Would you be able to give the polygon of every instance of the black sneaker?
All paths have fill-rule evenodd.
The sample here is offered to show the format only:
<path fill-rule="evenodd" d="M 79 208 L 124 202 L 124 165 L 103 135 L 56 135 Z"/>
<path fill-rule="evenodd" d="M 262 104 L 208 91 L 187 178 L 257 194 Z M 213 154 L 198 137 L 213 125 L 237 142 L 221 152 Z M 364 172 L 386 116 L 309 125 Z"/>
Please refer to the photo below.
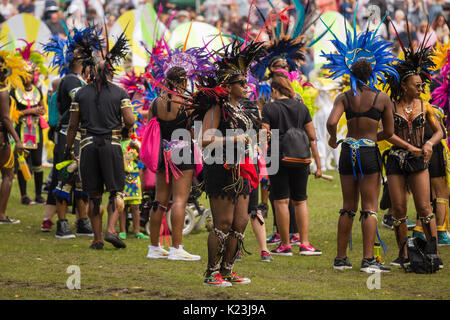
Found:
<path fill-rule="evenodd" d="M 387 228 L 392 230 L 393 228 L 393 218 L 392 214 L 386 213 L 388 214 L 385 214 L 382 221 L 382 225 Z"/>
<path fill-rule="evenodd" d="M 333 269 L 338 270 L 345 270 L 352 269 L 352 265 L 349 260 L 348 257 L 344 258 L 342 258 L 336 257 L 334 260 Z"/>
<path fill-rule="evenodd" d="M 75 235 L 71 232 L 68 221 L 66 219 L 62 219 L 57 221 L 57 230 L 55 236 L 56 238 L 63 239 L 68 239 L 75 238 Z"/>
<path fill-rule="evenodd" d="M 90 222 L 88 218 L 81 218 L 76 221 L 76 235 L 79 236 L 92 236 L 94 235 L 93 232 Z"/>
<path fill-rule="evenodd" d="M 38 195 L 40 196 L 36 196 L 35 203 L 38 204 L 46 204 L 46 200 L 41 196 L 43 195 Z"/>
<path fill-rule="evenodd" d="M 32 203 L 31 199 L 26 195 L 25 195 L 23 196 L 22 196 L 21 200 L 21 204 L 26 205 L 31 205 Z"/>
<path fill-rule="evenodd" d="M 444 267 L 442 259 L 439 257 L 438 256 L 439 268 L 439 269 L 443 269 Z"/>
<path fill-rule="evenodd" d="M 389 267 L 385 266 L 377 261 L 378 260 L 374 258 L 368 259 L 364 258 L 362 261 L 360 272 L 372 273 L 385 272 L 390 272 L 391 270 Z"/>
<path fill-rule="evenodd" d="M 92 241 L 92 243 L 89 248 L 92 249 L 99 250 L 103 249 L 104 243 L 100 241 Z"/>
<path fill-rule="evenodd" d="M 400 256 L 395 259 L 395 260 L 390 263 L 391 266 L 395 266 L 400 267 L 401 265 L 401 264 L 402 261 L 400 260 L 404 259 L 403 263 L 405 267 L 410 265 L 410 261 L 409 258 L 401 258 Z"/>
<path fill-rule="evenodd" d="M 108 232 L 106 232 L 105 235 L 104 240 L 111 243 L 114 247 L 119 248 L 126 248 L 126 244 L 123 242 L 117 234 L 112 234 Z"/>

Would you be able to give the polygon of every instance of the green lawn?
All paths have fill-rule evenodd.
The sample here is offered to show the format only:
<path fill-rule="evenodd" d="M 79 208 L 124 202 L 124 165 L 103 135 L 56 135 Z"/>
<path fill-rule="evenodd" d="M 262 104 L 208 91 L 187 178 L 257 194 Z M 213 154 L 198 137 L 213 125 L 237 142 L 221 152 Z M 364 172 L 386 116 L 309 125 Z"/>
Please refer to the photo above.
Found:
<path fill-rule="evenodd" d="M 89 250 L 90 240 L 86 238 L 63 240 L 54 238 L 55 227 L 51 233 L 41 233 L 40 227 L 45 207 L 35 205 L 27 207 L 20 205 L 18 187 L 15 180 L 8 208 L 9 216 L 20 219 L 21 225 L 0 225 L 0 299 L 179 299 L 206 300 L 239 299 L 287 300 L 310 299 L 367 299 L 371 300 L 448 299 L 450 295 L 450 247 L 439 247 L 445 267 L 436 274 L 428 275 L 405 274 L 401 269 L 395 269 L 390 273 L 381 275 L 381 289 L 368 290 L 366 283 L 369 275 L 359 272 L 362 252 L 361 231 L 356 217 L 353 232 L 353 250 L 348 253 L 354 269 L 344 272 L 333 271 L 332 266 L 336 251 L 336 233 L 338 214 L 341 204 L 339 180 L 337 173 L 327 172 L 336 178 L 333 182 L 311 178 L 309 186 L 310 236 L 312 243 L 324 252 L 321 257 L 305 257 L 298 255 L 296 249 L 293 257 L 276 257 L 273 263 L 260 263 L 257 244 L 250 226 L 246 230 L 245 247 L 253 253 L 236 263 L 235 270 L 239 274 L 251 278 L 252 284 L 224 289 L 205 287 L 202 283 L 207 257 L 206 241 L 208 233 L 205 228 L 184 237 L 184 246 L 188 251 L 202 256 L 201 261 L 192 262 L 176 261 L 158 261 L 146 259 L 148 241 L 128 239 L 126 249 L 117 250 L 106 242 L 104 251 Z M 383 239 L 389 246 L 389 252 L 382 257 L 387 264 L 398 255 L 393 231 L 381 227 L 381 213 L 379 219 L 379 230 Z M 68 290 L 65 283 L 70 275 L 66 271 L 70 265 L 79 265 L 81 272 L 81 290 Z M 266 221 L 268 234 L 272 231 L 272 212 Z M 411 202 L 409 216 L 416 216 Z M 71 226 L 75 220 L 73 215 L 68 215 Z M 28 189 L 33 190 L 35 186 L 31 182 Z"/>

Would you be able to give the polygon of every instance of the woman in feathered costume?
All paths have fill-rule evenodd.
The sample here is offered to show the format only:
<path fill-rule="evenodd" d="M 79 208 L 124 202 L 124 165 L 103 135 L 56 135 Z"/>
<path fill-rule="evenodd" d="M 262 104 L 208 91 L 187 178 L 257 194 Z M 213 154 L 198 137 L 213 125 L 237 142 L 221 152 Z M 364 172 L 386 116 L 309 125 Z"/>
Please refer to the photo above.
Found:
<path fill-rule="evenodd" d="M 46 73 L 43 63 L 44 58 L 42 54 L 32 49 L 34 42 L 29 43 L 24 40 L 26 46 L 21 49 L 17 48 L 17 55 L 21 56 L 28 64 L 28 70 L 29 76 L 22 79 L 23 83 L 23 90 L 20 87 L 11 89 L 10 93 L 12 100 L 11 113 L 14 117 L 16 124 L 16 130 L 24 143 L 24 147 L 30 151 L 27 160 L 28 164 L 32 170 L 35 186 L 35 202 L 39 204 L 44 204 L 45 200 L 42 196 L 43 175 L 42 160 L 43 144 L 44 140 L 43 131 L 48 125 L 44 117 L 46 113 L 42 90 L 37 86 L 40 70 Z M 27 205 L 33 203 L 27 194 L 27 182 L 23 176 L 21 171 L 18 171 L 18 179 L 21 196 L 21 203 Z"/>
<path fill-rule="evenodd" d="M 147 259 L 167 258 L 171 260 L 181 260 L 192 261 L 199 260 L 201 256 L 191 254 L 184 249 L 182 243 L 182 237 L 186 205 L 190 192 L 194 176 L 195 162 L 195 147 L 191 137 L 172 136 L 181 129 L 190 130 L 191 110 L 186 106 L 187 100 L 194 90 L 194 84 L 199 77 L 212 71 L 213 67 L 210 61 L 210 56 L 204 48 L 197 47 L 186 49 L 189 32 L 183 46 L 174 50 L 169 49 L 164 39 L 159 41 L 163 50 L 153 50 L 150 54 L 150 63 L 147 69 L 147 76 L 152 80 L 152 87 L 159 87 L 164 88 L 152 102 L 148 112 L 148 120 L 155 118 L 160 128 L 160 145 L 158 166 L 156 170 L 156 191 L 155 198 L 150 215 L 150 244 Z M 166 213 L 169 209 L 169 203 L 171 199 L 172 243 L 169 247 L 169 252 L 160 246 L 160 235 L 161 223 L 166 224 Z"/>
<path fill-rule="evenodd" d="M 385 165 L 393 214 L 393 223 L 398 245 L 401 249 L 407 238 L 406 213 L 407 209 L 406 196 L 408 180 L 408 187 L 413 196 L 418 216 L 422 223 L 426 238 L 428 242 L 426 252 L 432 254 L 437 254 L 437 238 L 436 221 L 430 205 L 430 178 L 428 168 L 433 151 L 433 146 L 439 143 L 443 135 L 433 109 L 430 104 L 420 98 L 425 86 L 431 81 L 430 71 L 435 65 L 432 60 L 432 52 L 430 47 L 425 47 L 427 35 L 415 51 L 409 34 L 409 25 L 407 21 L 408 47 L 407 49 L 399 37 L 399 42 L 405 57 L 394 66 L 399 76 L 387 76 L 388 87 L 394 106 L 394 135 L 387 140 L 394 145 L 389 151 Z M 400 252 L 399 257 L 390 265 L 400 265 L 409 262 L 405 245 L 404 252 Z M 427 122 L 432 132 L 430 139 L 425 140 L 424 129 Z M 441 264 L 440 258 L 433 262 Z"/>
<path fill-rule="evenodd" d="M 248 221 L 248 204 L 250 192 L 258 185 L 258 174 L 251 158 L 256 154 L 251 143 L 249 133 L 258 126 L 257 118 L 241 105 L 240 100 L 247 98 L 248 92 L 247 74 L 251 66 L 259 61 L 265 53 L 261 43 L 250 42 L 246 43 L 236 40 L 224 48 L 224 53 L 219 53 L 219 57 L 216 63 L 215 79 L 210 78 L 207 83 L 201 83 L 194 100 L 200 101 L 204 111 L 201 142 L 204 149 L 204 169 L 205 189 L 210 201 L 214 224 L 214 228 L 210 233 L 208 239 L 208 263 L 204 281 L 205 285 L 223 287 L 238 283 L 244 284 L 249 283 L 250 279 L 237 276 L 233 270 L 235 259 L 243 248 L 244 231 Z"/>
<path fill-rule="evenodd" d="M 433 151 L 428 170 L 430 175 L 432 192 L 434 198 L 433 203 L 435 209 L 438 241 L 438 245 L 450 245 L 450 239 L 447 232 L 448 226 L 448 219 L 450 176 L 450 154 L 446 138 L 447 134 L 447 127 L 449 123 L 448 117 L 449 111 L 449 100 L 450 64 L 449 60 L 450 54 L 450 43 L 443 45 L 438 43 L 434 51 L 433 62 L 437 65 L 434 69 L 437 74 L 433 79 L 439 86 L 435 87 L 431 94 L 431 102 L 434 104 L 433 109 L 436 117 L 444 133 L 443 139 L 433 147 Z M 413 232 L 424 238 L 423 229 L 419 220 Z M 431 138 L 433 133 L 427 125 L 425 128 L 425 139 Z M 447 115 L 447 122 L 444 116 Z"/>
<path fill-rule="evenodd" d="M 24 147 L 19 136 L 14 128 L 13 123 L 10 117 L 9 104 L 10 101 L 9 94 L 10 87 L 24 87 L 21 78 L 25 78 L 29 76 L 27 72 L 27 63 L 20 57 L 16 56 L 5 50 L 0 50 L 0 166 L 2 177 L 2 182 L 0 188 L 0 224 L 13 224 L 20 223 L 20 220 L 9 218 L 6 214 L 7 206 L 14 176 L 14 153 L 8 137 L 8 133 L 12 136 L 15 142 L 15 148 L 17 153 L 23 153 Z"/>
<path fill-rule="evenodd" d="M 378 81 L 385 81 L 385 76 L 390 75 L 394 78 L 399 76 L 391 64 L 395 59 L 391 51 L 393 44 L 383 39 L 374 32 L 366 30 L 357 35 L 356 26 L 356 10 L 353 22 L 353 33 L 347 30 L 345 43 L 341 42 L 330 30 L 334 38 L 332 41 L 338 53 L 322 54 L 329 62 L 323 67 L 330 70 L 330 77 L 336 79 L 349 74 L 351 86 L 349 90 L 337 96 L 327 122 L 327 128 L 330 136 L 328 144 L 335 149 L 338 145 L 336 140 L 337 126 L 340 118 L 345 112 L 348 128 L 347 137 L 344 139 L 339 162 L 339 169 L 343 199 L 343 206 L 339 213 L 337 244 L 337 255 L 334 261 L 334 269 L 342 270 L 351 269 L 352 266 L 347 256 L 347 247 L 351 239 L 351 231 L 354 217 L 358 208 L 359 197 L 361 200 L 361 226 L 363 234 L 363 257 L 360 270 L 367 273 L 376 272 L 387 272 L 391 270 L 375 259 L 373 250 L 376 234 L 384 247 L 377 230 L 378 197 L 381 185 L 381 157 L 375 142 L 389 138 L 393 132 L 392 104 L 388 95 L 374 88 Z M 383 133 L 377 134 L 380 119 L 384 129 Z"/>

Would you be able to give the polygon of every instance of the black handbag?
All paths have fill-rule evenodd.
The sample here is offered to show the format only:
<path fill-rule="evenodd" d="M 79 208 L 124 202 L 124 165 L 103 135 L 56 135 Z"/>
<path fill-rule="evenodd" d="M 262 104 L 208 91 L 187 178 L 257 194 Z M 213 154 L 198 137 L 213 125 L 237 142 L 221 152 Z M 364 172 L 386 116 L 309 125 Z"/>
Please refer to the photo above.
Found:
<path fill-rule="evenodd" d="M 420 274 L 427 274 L 434 273 L 439 270 L 440 259 L 437 253 L 436 244 L 436 239 L 434 238 L 427 242 L 422 239 L 417 237 L 413 238 L 408 237 L 401 250 L 399 256 L 402 256 L 404 246 L 406 246 L 409 260 L 410 264 L 408 268 L 405 267 L 402 260 L 401 264 L 404 270 L 408 272 L 412 272 Z"/>

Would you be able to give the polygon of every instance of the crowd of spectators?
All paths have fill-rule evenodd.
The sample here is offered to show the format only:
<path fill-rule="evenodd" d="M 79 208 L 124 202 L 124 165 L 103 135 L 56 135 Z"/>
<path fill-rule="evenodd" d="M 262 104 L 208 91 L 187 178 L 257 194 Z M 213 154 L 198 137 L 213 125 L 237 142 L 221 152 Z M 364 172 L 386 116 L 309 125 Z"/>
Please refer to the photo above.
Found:
<path fill-rule="evenodd" d="M 157 12 L 161 5 L 162 13 L 160 17 L 163 22 L 168 22 L 168 18 L 174 15 L 173 19 L 168 25 L 170 31 L 183 22 L 194 20 L 208 23 L 220 27 L 223 33 L 244 37 L 246 31 L 255 38 L 258 34 L 260 40 L 269 40 L 269 35 L 260 31 L 265 19 L 271 10 L 271 4 L 275 5 L 279 13 L 288 6 L 293 4 L 293 0 L 214 0 L 193 0 L 175 1 L 184 5 L 176 5 L 174 1 L 164 0 L 0 0 L 0 23 L 19 13 L 29 13 L 39 18 L 45 22 L 53 34 L 64 34 L 63 20 L 69 29 L 76 27 L 80 28 L 91 22 L 105 24 L 109 30 L 114 24 L 119 16 L 130 9 L 136 9 L 148 3 L 154 6 Z M 339 12 L 352 24 L 355 10 L 358 2 L 356 21 L 359 29 L 376 28 L 384 15 L 388 12 L 388 17 L 379 29 L 379 33 L 387 40 L 395 41 L 398 50 L 399 45 L 395 35 L 396 31 L 407 45 L 406 20 L 407 15 L 410 28 L 413 46 L 418 45 L 428 32 L 426 39 L 428 45 L 435 45 L 437 41 L 444 43 L 448 41 L 450 34 L 448 20 L 450 9 L 450 0 L 301 0 L 310 4 L 310 8 L 315 16 L 330 10 Z M 293 23 L 296 14 L 295 9 L 285 11 L 288 18 Z M 312 49 L 308 49 L 307 59 L 313 59 Z M 252 1 L 254 5 L 250 16 L 249 11 Z M 312 27 L 307 36 L 313 37 Z M 187 6 L 198 3 L 200 7 Z M 392 25 L 387 21 L 392 19 Z"/>

